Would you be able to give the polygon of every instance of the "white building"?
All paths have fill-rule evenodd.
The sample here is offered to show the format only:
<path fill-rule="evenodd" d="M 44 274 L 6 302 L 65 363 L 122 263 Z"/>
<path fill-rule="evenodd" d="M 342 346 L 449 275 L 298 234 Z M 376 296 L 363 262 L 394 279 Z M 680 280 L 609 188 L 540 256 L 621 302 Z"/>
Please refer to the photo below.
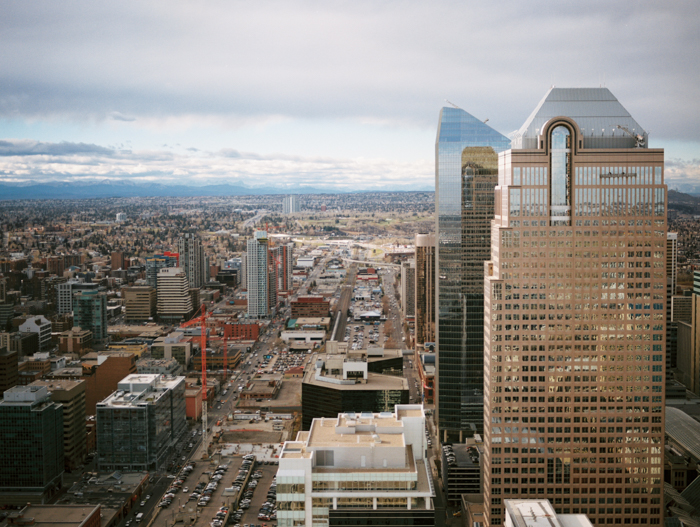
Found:
<path fill-rule="evenodd" d="M 44 317 L 40 315 L 28 318 L 19 327 L 19 332 L 29 332 L 38 334 L 39 348 L 41 351 L 48 350 L 51 346 L 51 331 L 52 329 L 51 322 Z"/>
<path fill-rule="evenodd" d="M 314 419 L 308 432 L 299 432 L 296 441 L 285 442 L 280 458 L 277 479 L 278 527 L 290 527 L 298 525 L 329 526 L 329 520 L 346 521 L 373 516 L 384 525 L 399 525 L 408 518 L 423 517 L 434 520 L 434 489 L 426 453 L 425 416 L 422 405 L 395 405 L 395 412 L 371 413 L 344 413 L 335 418 Z"/>
<path fill-rule="evenodd" d="M 58 314 L 69 314 L 73 312 L 73 303 L 74 293 L 81 291 L 99 290 L 99 284 L 95 283 L 86 283 L 73 279 L 57 285 L 57 292 Z"/>
<path fill-rule="evenodd" d="M 125 222 L 127 218 L 126 214 L 122 212 L 116 214 L 116 221 L 119 222 Z"/>
<path fill-rule="evenodd" d="M 585 514 L 557 514 L 548 499 L 505 499 L 504 502 L 506 511 L 505 522 L 505 527 L 592 527 L 592 523 Z"/>
<path fill-rule="evenodd" d="M 291 195 L 284 198 L 283 203 L 283 214 L 291 214 L 295 213 L 300 212 L 300 205 L 296 195 Z"/>

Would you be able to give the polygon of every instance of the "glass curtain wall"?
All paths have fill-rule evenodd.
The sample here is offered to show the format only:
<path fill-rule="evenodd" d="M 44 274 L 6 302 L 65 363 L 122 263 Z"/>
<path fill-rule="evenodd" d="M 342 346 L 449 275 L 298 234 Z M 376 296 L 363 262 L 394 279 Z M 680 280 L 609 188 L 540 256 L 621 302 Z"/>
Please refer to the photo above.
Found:
<path fill-rule="evenodd" d="M 490 223 L 494 213 L 494 188 L 497 183 L 498 153 L 510 149 L 510 140 L 464 110 L 448 107 L 441 109 L 436 144 L 436 234 L 437 353 L 437 406 L 438 424 L 443 440 L 458 440 L 483 430 L 483 262 L 490 259 Z"/>

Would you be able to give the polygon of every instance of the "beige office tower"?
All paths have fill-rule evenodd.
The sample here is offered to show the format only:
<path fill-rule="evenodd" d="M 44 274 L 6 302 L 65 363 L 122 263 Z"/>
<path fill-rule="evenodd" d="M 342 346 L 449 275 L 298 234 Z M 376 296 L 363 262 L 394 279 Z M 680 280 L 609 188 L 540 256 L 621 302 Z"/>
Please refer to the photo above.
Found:
<path fill-rule="evenodd" d="M 549 499 L 559 514 L 586 514 L 595 525 L 636 524 L 661 525 L 663 518 L 663 476 L 666 261 L 666 193 L 663 150 L 647 148 L 645 132 L 607 89 L 562 89 L 552 88 L 513 139 L 512 149 L 499 155 L 499 183 L 496 188 L 491 261 L 485 263 L 484 458 L 484 506 L 488 526 L 504 523 L 504 499 Z"/>

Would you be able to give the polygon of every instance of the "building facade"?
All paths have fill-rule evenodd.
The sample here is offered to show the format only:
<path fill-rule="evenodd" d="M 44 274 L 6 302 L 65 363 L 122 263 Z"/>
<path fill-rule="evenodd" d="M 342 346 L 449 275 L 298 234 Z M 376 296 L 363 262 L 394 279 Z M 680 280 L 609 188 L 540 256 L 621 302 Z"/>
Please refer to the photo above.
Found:
<path fill-rule="evenodd" d="M 158 254 L 146 259 L 146 279 L 147 285 L 157 290 L 157 280 L 160 269 L 172 267 L 178 267 L 179 254 L 167 252 L 163 254 Z"/>
<path fill-rule="evenodd" d="M 180 268 L 161 268 L 158 275 L 157 300 L 157 312 L 160 320 L 169 321 L 177 323 L 184 319 L 188 319 L 193 313 L 194 309 L 187 276 L 184 270 Z"/>
<path fill-rule="evenodd" d="M 107 297 L 105 293 L 94 291 L 81 291 L 75 294 L 74 301 L 74 325 L 92 332 L 93 345 L 99 347 L 105 346 L 109 341 L 107 329 L 108 324 L 107 319 Z"/>
<path fill-rule="evenodd" d="M 292 527 L 302 525 L 334 526 L 338 525 L 436 525 L 436 515 L 434 501 L 435 493 L 426 453 L 425 416 L 421 405 L 396 405 L 391 411 L 380 413 L 343 413 L 331 418 L 315 419 L 308 432 L 300 432 L 295 441 L 286 441 L 280 455 L 277 477 L 277 524 L 281 527 Z"/>
<path fill-rule="evenodd" d="M 50 350 L 51 346 L 51 335 L 52 329 L 51 322 L 44 317 L 42 315 L 27 318 L 18 328 L 20 333 L 34 333 L 38 334 L 39 348 L 40 351 Z"/>
<path fill-rule="evenodd" d="M 300 205 L 298 199 L 296 195 L 291 195 L 283 198 L 283 214 L 291 214 L 300 212 Z"/>
<path fill-rule="evenodd" d="M 73 308 L 74 294 L 79 291 L 97 291 L 99 288 L 99 284 L 95 283 L 86 283 L 75 280 L 71 280 L 57 285 L 58 314 L 68 314 L 73 313 Z"/>
<path fill-rule="evenodd" d="M 97 462 L 100 470 L 150 471 L 160 468 L 172 450 L 172 446 L 186 430 L 185 377 L 173 377 L 163 378 L 155 374 L 133 374 L 126 377 L 118 384 L 117 391 L 101 402 L 97 404 Z"/>
<path fill-rule="evenodd" d="M 511 149 L 499 155 L 499 184 L 496 190 L 496 215 L 493 223 L 491 260 L 485 264 L 484 455 L 484 501 L 487 526 L 505 523 L 504 499 L 549 498 L 558 514 L 584 513 L 597 525 L 626 523 L 658 525 L 663 522 L 663 482 L 666 265 L 666 192 L 663 150 L 646 148 L 646 133 L 607 89 L 551 89 L 516 135 Z"/>
<path fill-rule="evenodd" d="M 416 282 L 416 263 L 414 259 L 405 260 L 401 265 L 401 306 L 404 320 L 415 317 L 416 297 L 415 298 Z"/>
<path fill-rule="evenodd" d="M 178 239 L 179 265 L 186 273 L 191 288 L 201 288 L 208 280 L 208 266 L 205 257 L 201 241 L 196 235 L 188 233 Z"/>
<path fill-rule="evenodd" d="M 415 279 L 415 343 L 416 349 L 425 349 L 425 343 L 435 343 L 435 276 L 436 272 L 435 263 L 435 234 L 416 234 L 415 245 L 416 274 Z"/>
<path fill-rule="evenodd" d="M 270 283 L 270 259 L 267 232 L 263 231 L 256 231 L 255 236 L 247 242 L 247 286 L 248 316 L 251 318 L 267 318 L 270 314 L 271 310 L 270 299 L 270 293 L 271 285 L 277 285 Z"/>
<path fill-rule="evenodd" d="M 441 109 L 436 142 L 436 284 L 437 306 L 436 315 L 437 383 L 436 404 L 438 427 L 443 441 L 454 440 L 461 442 L 464 437 L 481 431 L 483 420 L 483 262 L 489 259 L 491 227 L 490 222 L 493 217 L 493 194 L 498 172 L 498 154 L 510 147 L 510 140 L 462 109 L 445 107 Z"/>
<path fill-rule="evenodd" d="M 37 503 L 44 503 L 61 488 L 64 469 L 63 426 L 63 410 L 60 404 L 54 403 L 49 396 L 47 389 L 41 386 L 17 386 L 6 391 L 0 405 L 0 441 L 3 446 L 0 450 L 0 504 L 22 505 L 28 502 Z"/>
<path fill-rule="evenodd" d="M 128 323 L 133 322 L 142 322 L 151 320 L 157 315 L 157 293 L 155 287 L 147 286 L 131 286 L 122 288 L 122 297 L 124 301 L 125 311 L 124 321 Z"/>

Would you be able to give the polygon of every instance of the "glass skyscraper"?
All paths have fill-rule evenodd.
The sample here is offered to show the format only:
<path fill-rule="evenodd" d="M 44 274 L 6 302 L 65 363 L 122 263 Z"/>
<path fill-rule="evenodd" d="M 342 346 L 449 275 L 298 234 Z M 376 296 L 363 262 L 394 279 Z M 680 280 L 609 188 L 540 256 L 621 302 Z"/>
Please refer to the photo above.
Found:
<path fill-rule="evenodd" d="M 490 258 L 491 238 L 491 220 L 494 214 L 494 188 L 497 182 L 498 154 L 510 148 L 510 140 L 462 109 L 445 107 L 440 112 L 436 143 L 436 205 L 437 313 L 436 317 L 437 381 L 436 404 L 441 441 L 459 440 L 481 430 L 483 425 L 483 298 L 484 262 Z"/>

